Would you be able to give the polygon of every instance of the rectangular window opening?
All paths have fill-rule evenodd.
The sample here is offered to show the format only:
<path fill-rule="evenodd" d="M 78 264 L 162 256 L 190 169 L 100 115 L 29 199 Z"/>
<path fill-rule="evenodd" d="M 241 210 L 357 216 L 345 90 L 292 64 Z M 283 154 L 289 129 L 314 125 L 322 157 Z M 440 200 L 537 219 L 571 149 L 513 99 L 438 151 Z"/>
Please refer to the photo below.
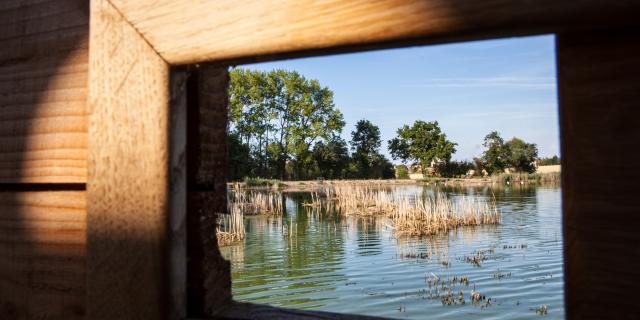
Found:
<path fill-rule="evenodd" d="M 387 50 L 250 64 L 230 68 L 228 131 L 228 215 L 221 215 L 217 232 L 221 254 L 231 262 L 233 297 L 237 301 L 289 308 L 396 318 L 420 319 L 427 315 L 438 318 L 525 318 L 543 314 L 558 318 L 565 317 L 559 132 L 554 35 L 539 36 Z"/>

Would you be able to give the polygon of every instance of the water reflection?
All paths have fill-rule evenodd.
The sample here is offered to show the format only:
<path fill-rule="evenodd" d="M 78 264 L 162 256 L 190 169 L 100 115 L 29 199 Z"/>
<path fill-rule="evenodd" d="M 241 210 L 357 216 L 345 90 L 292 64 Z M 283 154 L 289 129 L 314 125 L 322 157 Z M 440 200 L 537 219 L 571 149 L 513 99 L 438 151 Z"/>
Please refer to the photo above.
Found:
<path fill-rule="evenodd" d="M 253 216 L 245 219 L 247 236 L 244 242 L 220 248 L 225 256 L 232 261 L 233 292 L 236 299 L 281 306 L 407 318 L 422 318 L 427 314 L 432 318 L 464 317 L 469 318 L 528 318 L 536 315 L 529 309 L 547 305 L 549 317 L 560 318 L 564 316 L 562 277 L 562 244 L 560 224 L 560 190 L 556 187 L 531 187 L 517 185 L 499 189 L 487 187 L 438 187 L 400 186 L 388 189 L 395 194 L 427 197 L 441 191 L 453 198 L 476 194 L 494 200 L 503 214 L 503 224 L 459 228 L 447 233 L 426 237 L 395 237 L 388 222 L 383 218 L 366 218 L 342 215 L 301 205 L 310 199 L 310 193 L 284 193 L 285 211 L 282 216 Z M 473 289 L 492 299 L 490 305 L 458 304 L 458 289 L 469 303 Z M 427 284 L 433 279 L 459 279 L 452 287 L 440 287 L 437 292 Z M 444 288 L 455 291 L 456 304 L 443 305 Z M 468 285 L 458 283 L 461 276 L 469 279 Z"/>

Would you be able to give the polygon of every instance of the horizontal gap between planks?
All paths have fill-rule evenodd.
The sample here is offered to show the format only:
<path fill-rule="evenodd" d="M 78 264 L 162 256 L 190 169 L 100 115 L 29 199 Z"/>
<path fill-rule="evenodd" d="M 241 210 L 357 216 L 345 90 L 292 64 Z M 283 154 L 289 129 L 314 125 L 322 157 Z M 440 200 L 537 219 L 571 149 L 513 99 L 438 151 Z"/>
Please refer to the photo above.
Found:
<path fill-rule="evenodd" d="M 0 183 L 0 192 L 15 192 L 38 191 L 86 191 L 86 183 Z"/>

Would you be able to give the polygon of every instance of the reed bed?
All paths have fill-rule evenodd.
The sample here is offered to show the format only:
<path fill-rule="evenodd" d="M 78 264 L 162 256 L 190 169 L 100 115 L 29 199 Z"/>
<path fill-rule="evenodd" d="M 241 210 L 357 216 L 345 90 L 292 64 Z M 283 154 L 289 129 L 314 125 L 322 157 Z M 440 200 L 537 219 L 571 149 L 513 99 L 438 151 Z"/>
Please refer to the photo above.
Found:
<path fill-rule="evenodd" d="M 282 196 L 280 193 L 266 192 L 245 192 L 241 190 L 235 190 L 232 192 L 228 192 L 228 206 L 230 211 L 232 208 L 236 208 L 245 215 L 281 215 L 283 211 L 283 205 Z"/>
<path fill-rule="evenodd" d="M 311 194 L 310 202 L 303 203 L 309 214 L 324 212 L 348 216 L 385 218 L 383 224 L 397 235 L 419 236 L 434 235 L 465 226 L 492 225 L 501 223 L 501 215 L 494 202 L 489 202 L 478 196 L 464 196 L 453 200 L 448 198 L 442 193 L 423 197 L 405 193 L 401 190 L 380 186 L 350 185 L 331 185 Z M 245 215 L 281 216 L 283 211 L 282 195 L 277 192 L 267 192 L 245 191 L 236 186 L 228 195 L 229 215 L 222 215 L 217 232 L 219 243 L 224 245 L 244 238 L 244 226 L 243 219 Z"/>
<path fill-rule="evenodd" d="M 393 193 L 387 190 L 366 186 L 338 186 L 331 188 L 325 188 L 324 192 L 327 196 L 327 201 L 334 201 L 338 210 L 348 215 L 354 214 L 367 216 L 374 215 L 384 215 L 395 210 L 396 206 L 394 199 Z"/>
<path fill-rule="evenodd" d="M 336 186 L 325 188 L 324 192 L 327 202 L 335 202 L 335 208 L 346 215 L 370 216 L 383 216 L 390 219 L 396 234 L 417 236 L 432 235 L 464 226 L 473 226 L 489 224 L 499 224 L 501 220 L 501 215 L 494 202 L 490 203 L 477 196 L 465 196 L 456 201 L 451 200 L 441 193 L 431 197 L 414 197 L 382 188 L 374 188 L 366 186 L 355 186 Z"/>
<path fill-rule="evenodd" d="M 243 240 L 245 237 L 244 216 L 238 207 L 231 207 L 229 213 L 230 214 L 221 214 L 218 220 L 218 225 L 216 229 L 216 236 L 218 241 L 218 245 L 221 246 L 228 245 L 234 242 Z"/>
<path fill-rule="evenodd" d="M 493 184 L 518 184 L 541 183 L 559 183 L 561 179 L 561 175 L 560 172 L 548 172 L 546 173 L 503 173 L 491 176 L 491 180 Z"/>
<path fill-rule="evenodd" d="M 321 208 L 322 206 L 322 200 L 321 195 L 320 193 L 316 191 L 317 192 L 312 192 L 310 193 L 311 197 L 311 201 L 302 203 L 303 206 L 308 207 Z"/>
<path fill-rule="evenodd" d="M 245 192 L 238 185 L 234 185 L 234 190 L 228 192 L 228 208 L 229 214 L 223 214 L 219 216 L 216 232 L 219 246 L 228 245 L 234 242 L 243 240 L 245 236 L 244 215 L 265 215 L 278 216 L 282 214 L 283 210 L 283 203 L 281 193 L 251 192 Z"/>

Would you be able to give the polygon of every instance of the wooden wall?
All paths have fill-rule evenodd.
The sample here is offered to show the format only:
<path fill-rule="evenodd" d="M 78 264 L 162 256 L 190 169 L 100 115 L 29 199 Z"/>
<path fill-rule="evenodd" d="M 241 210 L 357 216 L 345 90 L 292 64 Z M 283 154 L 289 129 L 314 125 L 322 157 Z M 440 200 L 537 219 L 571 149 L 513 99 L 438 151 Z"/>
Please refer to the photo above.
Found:
<path fill-rule="evenodd" d="M 336 52 L 552 32 L 558 32 L 558 55 L 561 132 L 567 317 L 572 318 L 631 318 L 636 306 L 635 280 L 640 267 L 638 206 L 634 199 L 640 123 L 638 119 L 640 60 L 637 1 L 603 2 L 584 0 L 561 3 L 554 1 L 497 1 L 479 4 L 472 1 L 421 1 L 387 0 L 374 5 L 369 1 L 356 1 L 358 11 L 348 2 L 249 1 L 253 9 L 232 2 L 81 0 L 14 0 L 0 3 L 0 319 L 158 318 L 211 315 L 230 300 L 229 265 L 217 253 L 215 239 L 208 231 L 215 227 L 215 213 L 224 210 L 224 106 L 227 75 L 224 67 L 204 66 L 187 86 L 188 71 L 171 75 L 171 65 L 211 61 L 251 61 Z M 309 4 L 322 6 L 323 10 L 309 10 Z"/>
<path fill-rule="evenodd" d="M 557 36 L 557 50 L 560 106 L 562 161 L 565 290 L 567 317 L 571 319 L 631 319 L 637 317 L 638 300 L 631 297 L 637 296 L 637 283 L 640 267 L 640 230 L 639 205 L 636 197 L 640 158 L 640 29 L 627 29 L 561 34 Z"/>
<path fill-rule="evenodd" d="M 2 1 L 0 5 L 0 319 L 69 319 L 82 318 L 85 313 L 85 276 L 86 204 L 84 186 L 86 179 L 88 32 L 89 15 L 87 1 L 80 0 L 24 1 Z"/>
<path fill-rule="evenodd" d="M 140 318 L 185 318 L 188 290 L 192 314 L 203 315 L 212 314 L 231 299 L 229 265 L 217 252 L 214 230 L 217 211 L 224 211 L 226 198 L 225 170 L 226 88 L 228 81 L 226 67 L 203 67 L 193 74 L 194 92 L 189 100 L 189 117 L 192 130 L 187 132 L 187 79 L 190 72 L 170 70 L 169 66 L 107 0 L 17 0 L 0 2 L 0 257 L 0 319 L 24 319 L 125 318 L 133 316 Z M 194 230 L 189 246 L 191 277 L 187 278 L 187 221 Z M 191 199 L 191 220 L 187 220 L 187 198 Z M 186 152 L 188 135 L 191 147 Z"/>
<path fill-rule="evenodd" d="M 171 125 L 169 66 L 107 0 L 92 0 L 91 5 L 88 106 L 90 110 L 88 131 L 87 230 L 87 319 L 160 319 L 172 310 L 168 293 L 171 289 L 170 270 L 167 266 L 167 247 L 169 243 L 169 230 L 170 208 L 184 210 L 184 205 L 173 207 L 174 197 L 184 193 L 170 192 L 170 164 L 173 154 L 184 154 L 184 150 L 172 149 L 173 133 L 186 130 L 183 124 Z"/>
<path fill-rule="evenodd" d="M 0 6 L 0 100 L 0 182 L 5 183 L 83 183 L 86 179 L 87 111 L 86 107 L 88 48 L 88 13 L 86 1 L 74 0 L 56 1 L 4 1 Z"/>
<path fill-rule="evenodd" d="M 189 80 L 187 101 L 188 105 L 187 168 L 187 194 L 188 262 L 187 266 L 188 278 L 188 316 L 193 317 L 202 317 L 216 314 L 222 307 L 231 301 L 231 280 L 230 263 L 222 257 L 218 249 L 217 239 L 214 232 L 219 214 L 227 211 L 226 204 L 226 159 L 227 93 L 229 74 L 226 66 L 204 65 L 192 71 Z"/>

